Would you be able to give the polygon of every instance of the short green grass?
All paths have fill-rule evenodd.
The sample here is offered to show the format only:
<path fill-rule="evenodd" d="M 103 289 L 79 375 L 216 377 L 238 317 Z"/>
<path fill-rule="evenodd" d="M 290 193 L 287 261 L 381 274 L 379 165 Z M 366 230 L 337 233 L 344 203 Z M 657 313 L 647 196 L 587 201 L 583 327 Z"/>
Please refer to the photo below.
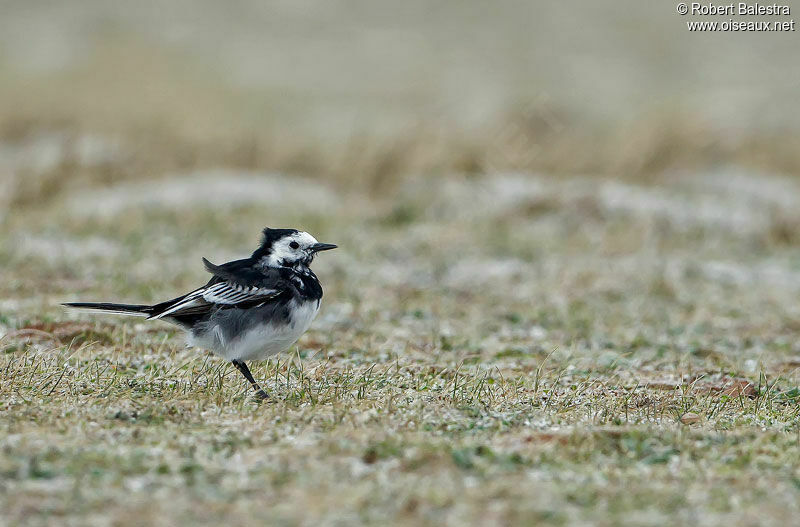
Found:
<path fill-rule="evenodd" d="M 800 504 L 800 355 L 797 298 L 800 250 L 784 238 L 773 236 L 775 222 L 790 221 L 775 202 L 714 195 L 693 180 L 645 186 L 601 181 L 489 176 L 476 179 L 411 180 L 391 199 L 329 190 L 336 207 L 323 214 L 295 202 L 271 211 L 218 196 L 215 205 L 165 205 L 159 201 L 160 180 L 141 182 L 148 205 L 105 216 L 75 209 L 68 193 L 12 208 L 0 241 L 3 268 L 0 355 L 0 513 L 7 524 L 378 524 L 542 524 L 657 525 L 675 523 L 739 525 L 792 523 Z M 273 398 L 258 405 L 238 371 L 204 351 L 185 348 L 181 334 L 164 323 L 68 312 L 57 304 L 68 299 L 154 301 L 178 294 L 205 280 L 200 255 L 219 261 L 249 253 L 263 224 L 304 227 L 341 246 L 314 263 L 326 290 L 322 312 L 311 329 L 290 352 L 252 367 Z M 725 208 L 746 202 L 740 213 L 769 220 L 744 231 L 733 216 L 710 217 L 680 205 L 685 199 Z M 637 209 L 636 200 L 662 203 L 661 208 Z M 612 192 L 622 192 L 630 201 L 617 203 Z M 136 198 L 127 186 L 120 201 Z"/>

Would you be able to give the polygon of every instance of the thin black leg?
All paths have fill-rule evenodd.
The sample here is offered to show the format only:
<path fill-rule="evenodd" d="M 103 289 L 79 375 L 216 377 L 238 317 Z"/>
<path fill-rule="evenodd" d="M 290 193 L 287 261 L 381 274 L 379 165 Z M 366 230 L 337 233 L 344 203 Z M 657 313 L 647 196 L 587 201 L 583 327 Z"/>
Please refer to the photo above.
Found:
<path fill-rule="evenodd" d="M 233 360 L 232 363 L 245 377 L 249 381 L 253 388 L 256 392 L 257 397 L 261 399 L 268 399 L 269 397 L 267 393 L 260 386 L 255 380 L 252 375 L 250 371 L 243 361 Z"/>

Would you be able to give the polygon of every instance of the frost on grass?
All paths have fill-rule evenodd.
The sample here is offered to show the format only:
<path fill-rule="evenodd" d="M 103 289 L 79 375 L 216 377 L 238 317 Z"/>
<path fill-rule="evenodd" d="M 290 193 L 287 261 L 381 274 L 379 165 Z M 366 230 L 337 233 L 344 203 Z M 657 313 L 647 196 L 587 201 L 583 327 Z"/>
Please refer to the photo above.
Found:
<path fill-rule="evenodd" d="M 94 216 L 106 218 L 124 214 L 131 209 L 180 210 L 192 208 L 228 208 L 252 205 L 267 207 L 274 210 L 315 211 L 322 213 L 335 213 L 339 200 L 337 195 L 323 184 L 296 178 L 288 178 L 272 174 L 256 174 L 225 170 L 207 170 L 183 176 L 179 175 L 163 180 L 141 183 L 125 183 L 103 190 L 82 191 L 69 197 L 66 206 L 71 214 L 81 216 Z"/>
<path fill-rule="evenodd" d="M 652 184 L 515 174 L 407 180 L 395 195 L 321 187 L 301 179 L 223 170 L 199 171 L 161 181 L 120 181 L 52 199 L 48 208 L 20 203 L 0 237 L 0 256 L 6 264 L 0 303 L 0 515 L 8 524 L 327 524 L 388 523 L 415 525 L 701 523 L 711 525 L 785 524 L 797 517 L 800 452 L 797 447 L 800 356 L 797 253 L 791 180 L 735 173 L 727 186 L 721 173 L 666 177 Z M 319 319 L 291 352 L 253 367 L 254 374 L 275 399 L 259 406 L 236 370 L 201 351 L 186 348 L 180 333 L 164 324 L 63 312 L 56 303 L 66 298 L 156 301 L 175 296 L 207 279 L 198 254 L 247 255 L 262 225 L 287 217 L 341 248 L 314 262 L 326 291 Z"/>

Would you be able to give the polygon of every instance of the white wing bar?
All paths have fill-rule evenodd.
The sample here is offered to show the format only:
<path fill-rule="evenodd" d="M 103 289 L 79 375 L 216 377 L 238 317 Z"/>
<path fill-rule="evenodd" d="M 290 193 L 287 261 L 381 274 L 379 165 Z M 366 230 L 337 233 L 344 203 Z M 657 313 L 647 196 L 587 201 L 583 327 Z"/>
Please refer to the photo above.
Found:
<path fill-rule="evenodd" d="M 221 282 L 216 284 L 193 291 L 161 313 L 151 317 L 153 319 L 158 319 L 172 315 L 192 307 L 210 304 L 232 305 L 253 300 L 266 300 L 281 292 L 274 289 L 259 288 L 254 286 L 244 286 L 227 282 Z"/>

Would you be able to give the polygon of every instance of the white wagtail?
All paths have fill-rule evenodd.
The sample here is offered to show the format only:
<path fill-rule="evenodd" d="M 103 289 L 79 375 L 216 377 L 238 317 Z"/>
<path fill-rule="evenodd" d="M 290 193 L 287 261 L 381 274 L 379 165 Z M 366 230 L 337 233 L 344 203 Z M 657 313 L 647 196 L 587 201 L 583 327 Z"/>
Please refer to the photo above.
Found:
<path fill-rule="evenodd" d="M 231 362 L 246 378 L 255 390 L 258 397 L 263 399 L 269 397 L 255 380 L 244 361 L 261 360 L 288 349 L 308 328 L 318 312 L 323 292 L 319 281 L 309 267 L 318 252 L 337 248 L 334 244 L 320 243 L 308 233 L 292 229 L 275 229 L 265 228 L 261 245 L 249 258 L 233 261 L 217 266 L 203 258 L 206 270 L 214 275 L 206 285 L 180 297 L 154 305 L 102 303 L 64 303 L 65 306 L 159 319 L 174 323 L 188 332 L 188 344 L 207 349 Z"/>

